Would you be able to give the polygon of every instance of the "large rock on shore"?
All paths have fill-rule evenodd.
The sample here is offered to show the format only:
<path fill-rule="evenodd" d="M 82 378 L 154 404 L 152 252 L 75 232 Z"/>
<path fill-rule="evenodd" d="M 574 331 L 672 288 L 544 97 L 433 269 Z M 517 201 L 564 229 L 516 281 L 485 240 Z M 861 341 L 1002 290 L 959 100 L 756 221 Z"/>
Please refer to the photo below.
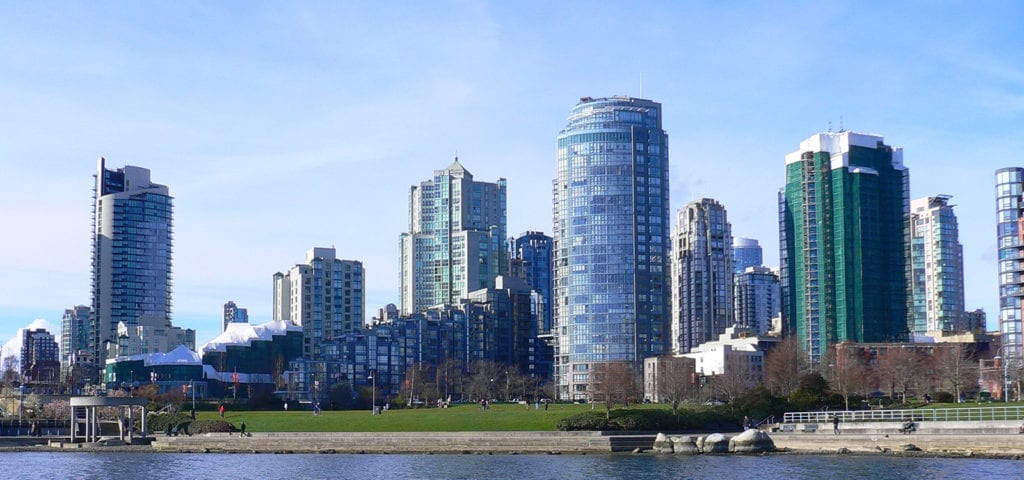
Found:
<path fill-rule="evenodd" d="M 654 452 L 659 453 L 673 453 L 673 443 L 666 435 L 662 433 L 658 433 L 653 445 Z"/>
<path fill-rule="evenodd" d="M 728 436 L 720 433 L 714 433 L 704 438 L 702 452 L 706 454 L 720 454 L 729 453 L 730 440 Z"/>
<path fill-rule="evenodd" d="M 696 444 L 696 438 L 692 436 L 678 436 L 674 437 L 669 437 L 675 454 L 688 455 L 696 455 L 700 453 L 700 451 Z"/>
<path fill-rule="evenodd" d="M 775 450 L 775 444 L 767 433 L 753 429 L 747 429 L 746 431 L 734 437 L 728 441 L 728 451 L 732 453 L 755 453 L 770 452 Z"/>

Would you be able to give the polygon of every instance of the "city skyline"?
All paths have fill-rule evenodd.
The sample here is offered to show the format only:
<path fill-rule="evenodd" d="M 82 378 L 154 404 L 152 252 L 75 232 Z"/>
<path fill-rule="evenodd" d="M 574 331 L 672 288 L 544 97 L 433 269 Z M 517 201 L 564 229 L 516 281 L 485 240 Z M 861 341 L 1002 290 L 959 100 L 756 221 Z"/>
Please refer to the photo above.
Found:
<path fill-rule="evenodd" d="M 272 274 L 309 247 L 334 245 L 341 257 L 362 260 L 367 270 L 367 309 L 398 302 L 397 238 L 407 221 L 407 188 L 458 156 L 478 179 L 508 179 L 508 236 L 532 230 L 551 234 L 551 180 L 555 178 L 553 143 L 567 111 L 583 96 L 634 95 L 663 104 L 664 129 L 671 134 L 671 214 L 691 200 L 710 196 L 728 206 L 735 236 L 759 240 L 768 266 L 778 266 L 777 190 L 784 184 L 784 158 L 796 141 L 830 128 L 881 133 L 906 152 L 913 198 L 950 194 L 956 203 L 964 252 L 966 309 L 985 308 L 991 330 L 998 315 L 994 170 L 1022 164 L 1024 98 L 1014 87 L 1024 79 L 1022 39 L 1015 24 L 1023 7 L 1012 3 L 990 5 L 980 12 L 965 3 L 924 19 L 916 6 L 798 4 L 743 7 L 611 4 L 594 11 L 570 2 L 555 5 L 445 4 L 430 6 L 244 6 L 239 4 L 164 6 L 5 5 L 0 20 L 0 46 L 9 61 L 0 89 L 8 138 L 0 147 L 0 166 L 9 184 L 0 194 L 0 215 L 17 235 L 4 237 L 0 266 L 0 341 L 39 318 L 47 319 L 56 335 L 64 309 L 89 302 L 89 195 L 96 159 L 146 168 L 175 198 L 174 323 L 195 330 L 200 344 L 219 333 L 223 304 L 230 299 L 248 308 L 255 324 L 271 319 Z M 630 59 L 621 69 L 602 65 L 597 54 Z M 628 20 L 651 28 L 616 30 Z M 614 32 L 617 42 L 600 42 L 600 32 Z"/>

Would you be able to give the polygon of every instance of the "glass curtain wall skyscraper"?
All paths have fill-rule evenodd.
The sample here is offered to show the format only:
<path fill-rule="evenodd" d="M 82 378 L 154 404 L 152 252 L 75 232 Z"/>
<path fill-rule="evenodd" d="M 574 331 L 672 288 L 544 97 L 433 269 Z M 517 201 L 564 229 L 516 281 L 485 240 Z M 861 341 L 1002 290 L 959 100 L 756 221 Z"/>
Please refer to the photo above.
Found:
<path fill-rule="evenodd" d="M 1024 227 L 1024 204 L 1022 204 L 1022 192 L 1024 192 L 1024 168 L 1013 167 L 996 170 L 997 233 L 1000 312 L 998 320 L 1003 353 L 1006 357 L 1020 361 L 1024 352 L 1022 342 L 1022 314 L 1021 301 L 1024 296 Z"/>
<path fill-rule="evenodd" d="M 754 239 L 738 237 L 740 238 L 734 238 L 733 245 L 734 267 L 733 269 L 734 273 L 741 273 L 749 267 L 763 266 L 763 251 L 759 244 L 758 240 Z"/>
<path fill-rule="evenodd" d="M 661 105 L 649 100 L 620 96 L 607 98 L 584 97 L 571 111 L 567 124 L 557 137 L 557 177 L 554 181 L 554 294 L 555 376 L 560 399 L 587 399 L 591 372 L 598 363 L 627 362 L 639 369 L 644 358 L 669 352 L 670 293 L 669 288 L 669 195 L 668 136 L 662 128 Z"/>
<path fill-rule="evenodd" d="M 471 292 L 484 288 L 493 288 L 495 277 L 508 274 L 507 209 L 506 179 L 500 179 L 495 183 L 473 181 L 473 175 L 456 160 L 447 169 L 435 171 L 432 179 L 410 188 L 409 207 L 409 231 L 401 235 L 401 312 L 406 315 L 423 311 L 432 306 L 457 303 Z"/>
<path fill-rule="evenodd" d="M 62 321 L 60 348 L 61 370 L 61 378 L 67 380 L 70 376 L 72 365 L 79 362 L 88 362 L 91 354 L 88 350 L 89 344 L 89 330 L 91 313 L 91 307 L 83 305 L 78 305 L 65 310 Z"/>
<path fill-rule="evenodd" d="M 691 202 L 679 210 L 672 238 L 672 351 L 677 354 L 687 353 L 705 342 L 715 340 L 734 322 L 733 277 L 733 239 L 725 208 L 716 200 L 705 198 Z"/>
<path fill-rule="evenodd" d="M 909 326 L 912 333 L 924 335 L 928 332 L 961 332 L 966 330 L 964 299 L 963 250 L 958 238 L 958 226 L 949 195 L 938 196 L 916 199 L 911 202 L 911 230 L 912 306 L 912 319 Z"/>
<path fill-rule="evenodd" d="M 150 182 L 150 170 L 132 166 L 113 170 L 105 168 L 105 159 L 99 158 L 94 190 L 92 265 L 92 311 L 89 346 L 96 362 L 102 363 L 106 357 L 106 344 L 117 340 L 118 323 L 123 322 L 129 327 L 137 326 L 141 317 L 170 321 L 172 300 L 171 296 L 172 230 L 172 200 L 168 187 Z"/>
<path fill-rule="evenodd" d="M 536 231 L 528 231 L 514 239 L 512 256 L 518 272 L 513 272 L 512 276 L 522 278 L 529 289 L 533 291 L 534 303 L 533 309 L 538 322 L 538 332 L 547 333 L 551 330 L 552 322 L 552 307 L 551 303 L 553 287 L 552 266 L 552 237 Z"/>
<path fill-rule="evenodd" d="M 749 328 L 758 335 L 766 335 L 772 327 L 772 319 L 779 314 L 781 298 L 778 276 L 767 267 L 759 266 L 752 266 L 734 276 L 735 292 L 734 296 L 735 324 Z"/>
<path fill-rule="evenodd" d="M 843 131 L 817 134 L 801 142 L 799 150 L 786 155 L 786 184 L 780 196 L 780 247 L 783 326 L 786 334 L 797 334 L 803 361 L 819 367 L 829 345 L 844 341 L 863 342 L 905 341 L 907 336 L 909 277 L 909 173 L 902 161 L 902 149 L 884 145 L 882 137 Z"/>

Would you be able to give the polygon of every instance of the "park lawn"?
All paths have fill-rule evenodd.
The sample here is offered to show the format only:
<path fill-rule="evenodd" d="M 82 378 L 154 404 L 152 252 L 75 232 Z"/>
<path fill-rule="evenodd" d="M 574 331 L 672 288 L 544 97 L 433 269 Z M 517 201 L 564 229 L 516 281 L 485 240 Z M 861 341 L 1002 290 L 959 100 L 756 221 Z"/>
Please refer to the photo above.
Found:
<path fill-rule="evenodd" d="M 249 432 L 406 432 L 503 431 L 555 431 L 558 421 L 568 416 L 591 410 L 591 405 L 561 404 L 551 404 L 547 410 L 516 404 L 492 404 L 487 411 L 482 411 L 476 404 L 459 404 L 446 409 L 430 408 L 404 409 L 392 409 L 374 417 L 368 410 L 323 411 L 322 415 L 316 417 L 309 411 L 227 411 L 224 419 L 238 427 L 243 419 Z M 199 412 L 199 419 L 219 419 L 218 412 Z M 636 405 L 629 408 L 665 408 L 657 405 Z M 597 404 L 595 409 L 603 412 L 603 404 Z"/>

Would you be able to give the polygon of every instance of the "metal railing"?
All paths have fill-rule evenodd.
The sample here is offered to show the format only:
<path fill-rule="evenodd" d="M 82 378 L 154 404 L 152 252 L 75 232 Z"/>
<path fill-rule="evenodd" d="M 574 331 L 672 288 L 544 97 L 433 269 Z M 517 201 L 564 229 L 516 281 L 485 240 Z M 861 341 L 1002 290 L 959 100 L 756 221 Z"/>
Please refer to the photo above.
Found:
<path fill-rule="evenodd" d="M 1008 406 L 1004 407 L 924 409 L 882 410 L 797 412 L 788 412 L 784 414 L 783 423 L 830 423 L 835 415 L 843 422 L 874 422 L 911 420 L 916 421 L 1012 421 L 1024 419 L 1024 406 Z"/>

